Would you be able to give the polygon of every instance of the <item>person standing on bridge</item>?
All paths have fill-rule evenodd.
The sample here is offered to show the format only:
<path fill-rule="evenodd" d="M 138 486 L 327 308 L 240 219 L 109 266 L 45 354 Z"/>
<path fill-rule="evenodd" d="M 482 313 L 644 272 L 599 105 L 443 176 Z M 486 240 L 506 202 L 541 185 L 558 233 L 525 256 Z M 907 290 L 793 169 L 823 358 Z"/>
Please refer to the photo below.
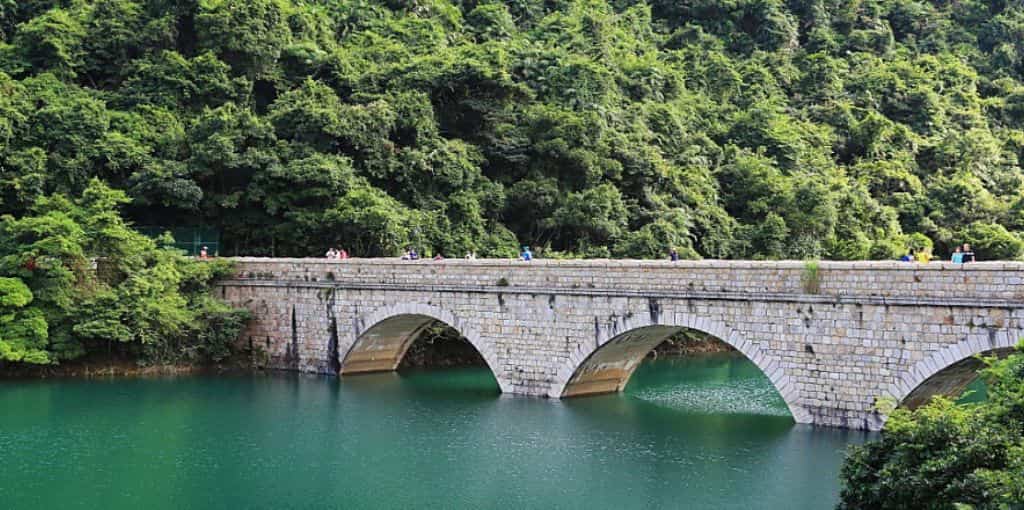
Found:
<path fill-rule="evenodd" d="M 670 260 L 674 262 L 675 262 L 679 260 L 679 256 L 678 251 L 674 248 L 673 247 L 670 251 Z"/>
<path fill-rule="evenodd" d="M 521 260 L 526 261 L 531 261 L 533 257 L 533 255 L 528 246 L 523 246 L 522 251 L 520 255 Z"/>
<path fill-rule="evenodd" d="M 957 246 L 954 251 L 951 257 L 951 262 L 956 263 L 963 263 L 963 254 L 961 246 Z"/>
<path fill-rule="evenodd" d="M 962 263 L 971 263 L 976 261 L 975 254 L 972 249 L 970 244 L 964 242 L 963 246 L 963 250 Z"/>

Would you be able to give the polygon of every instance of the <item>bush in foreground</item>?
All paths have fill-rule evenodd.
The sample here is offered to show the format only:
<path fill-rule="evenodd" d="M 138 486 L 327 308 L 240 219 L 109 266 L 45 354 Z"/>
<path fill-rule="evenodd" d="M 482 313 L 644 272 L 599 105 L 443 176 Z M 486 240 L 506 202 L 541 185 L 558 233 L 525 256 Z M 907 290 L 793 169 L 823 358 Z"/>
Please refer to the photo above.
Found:
<path fill-rule="evenodd" d="M 980 373 L 988 385 L 988 400 L 974 404 L 957 404 L 947 398 L 937 397 L 929 404 L 914 411 L 899 409 L 892 413 L 880 440 L 852 448 L 841 472 L 843 486 L 839 509 L 952 509 L 956 508 L 1011 509 L 1024 507 L 1024 341 L 1015 353 L 1003 360 L 985 358 L 987 367 Z"/>

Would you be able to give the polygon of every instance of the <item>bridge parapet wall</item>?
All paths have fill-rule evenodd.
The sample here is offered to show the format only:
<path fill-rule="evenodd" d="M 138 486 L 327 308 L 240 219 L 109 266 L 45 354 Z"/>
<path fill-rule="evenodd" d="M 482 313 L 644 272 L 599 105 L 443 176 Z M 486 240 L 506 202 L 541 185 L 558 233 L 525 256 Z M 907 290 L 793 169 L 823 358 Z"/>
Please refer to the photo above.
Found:
<path fill-rule="evenodd" d="M 643 294 L 660 293 L 685 293 L 711 295 L 719 293 L 805 295 L 838 298 L 859 298 L 884 303 L 886 298 L 936 298 L 947 304 L 976 304 L 980 301 L 1024 301 L 1024 262 L 985 262 L 969 264 L 934 263 L 926 264 L 891 262 L 819 262 L 817 284 L 808 286 L 806 264 L 799 261 L 760 262 L 756 261 L 679 261 L 592 260 L 580 261 L 537 260 L 531 262 L 492 260 L 405 261 L 382 259 L 353 259 L 343 260 L 238 258 L 237 274 L 239 279 L 335 284 L 424 286 L 429 287 L 476 287 L 494 292 L 505 286 L 511 289 L 557 290 L 584 293 L 597 289 Z"/>

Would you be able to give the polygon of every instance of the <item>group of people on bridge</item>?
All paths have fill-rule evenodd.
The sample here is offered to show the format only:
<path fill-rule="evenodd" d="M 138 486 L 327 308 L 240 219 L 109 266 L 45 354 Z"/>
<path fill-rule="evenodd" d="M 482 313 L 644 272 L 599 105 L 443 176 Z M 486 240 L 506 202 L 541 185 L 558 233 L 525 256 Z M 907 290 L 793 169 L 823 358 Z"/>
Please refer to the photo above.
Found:
<path fill-rule="evenodd" d="M 951 263 L 968 263 L 976 261 L 976 256 L 969 243 L 965 243 L 956 247 L 951 257 Z M 324 254 L 327 259 L 345 260 L 349 258 L 349 253 L 344 249 L 339 249 L 332 247 Z M 400 257 L 401 260 L 420 260 L 422 256 L 413 248 L 407 248 Z M 518 258 L 523 261 L 530 261 L 535 257 L 529 246 L 523 246 Z M 678 249 L 670 248 L 668 259 L 674 261 L 680 260 Z M 917 259 L 911 251 L 899 259 L 904 262 L 913 262 Z M 467 260 L 477 260 L 477 255 L 475 251 L 469 250 L 463 257 Z M 439 252 L 431 259 L 437 261 L 445 260 L 444 256 Z M 200 258 L 206 258 L 206 247 L 203 247 Z M 928 262 L 922 258 L 921 262 Z"/>
<path fill-rule="evenodd" d="M 969 243 L 965 243 L 955 247 L 954 251 L 951 255 L 950 262 L 959 264 L 975 262 L 976 256 Z M 903 262 L 927 262 L 931 254 L 914 256 L 913 252 L 909 251 L 899 259 Z"/>
<path fill-rule="evenodd" d="M 343 249 L 337 249 L 333 247 L 330 247 L 324 256 L 328 259 L 343 260 L 350 258 L 347 250 Z"/>
<path fill-rule="evenodd" d="M 339 249 L 332 247 L 325 253 L 325 258 L 333 260 L 344 260 L 350 257 L 348 252 L 344 249 Z M 407 248 L 400 257 L 401 260 L 419 260 L 422 258 L 415 248 Z M 518 259 L 525 261 L 529 261 L 533 259 L 533 254 L 528 246 L 523 246 Z M 464 258 L 467 260 L 477 260 L 477 255 L 474 249 L 466 252 Z M 431 259 L 438 261 L 444 260 L 446 258 L 439 252 Z"/>
<path fill-rule="evenodd" d="M 418 260 L 421 258 L 418 252 L 413 248 L 409 248 L 404 251 L 400 258 L 402 260 Z M 533 255 L 528 246 L 524 246 L 522 251 L 519 256 L 520 260 L 528 261 L 533 259 Z M 474 250 L 466 251 L 464 258 L 467 260 L 475 260 L 478 258 L 476 253 Z M 445 259 L 441 252 L 438 252 L 432 259 L 436 261 L 440 261 Z"/>

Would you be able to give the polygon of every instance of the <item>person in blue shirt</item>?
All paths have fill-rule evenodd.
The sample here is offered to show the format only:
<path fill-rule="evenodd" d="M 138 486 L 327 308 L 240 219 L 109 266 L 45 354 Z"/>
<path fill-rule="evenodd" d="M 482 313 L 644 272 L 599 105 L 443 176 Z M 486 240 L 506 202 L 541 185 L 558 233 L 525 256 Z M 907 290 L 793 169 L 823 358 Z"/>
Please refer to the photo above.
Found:
<path fill-rule="evenodd" d="M 669 256 L 670 256 L 670 260 L 674 262 L 679 260 L 679 256 L 678 251 L 674 248 L 673 247 L 670 251 Z"/>
<path fill-rule="evenodd" d="M 900 260 L 903 262 L 913 262 L 915 259 L 913 255 L 913 254 L 908 252 L 908 253 L 902 256 Z"/>
<path fill-rule="evenodd" d="M 951 258 L 951 262 L 956 263 L 963 263 L 963 253 L 961 247 L 957 246 Z"/>
<path fill-rule="evenodd" d="M 532 254 L 528 246 L 523 246 L 522 248 L 522 252 L 520 256 L 522 261 L 528 261 L 532 260 Z"/>

